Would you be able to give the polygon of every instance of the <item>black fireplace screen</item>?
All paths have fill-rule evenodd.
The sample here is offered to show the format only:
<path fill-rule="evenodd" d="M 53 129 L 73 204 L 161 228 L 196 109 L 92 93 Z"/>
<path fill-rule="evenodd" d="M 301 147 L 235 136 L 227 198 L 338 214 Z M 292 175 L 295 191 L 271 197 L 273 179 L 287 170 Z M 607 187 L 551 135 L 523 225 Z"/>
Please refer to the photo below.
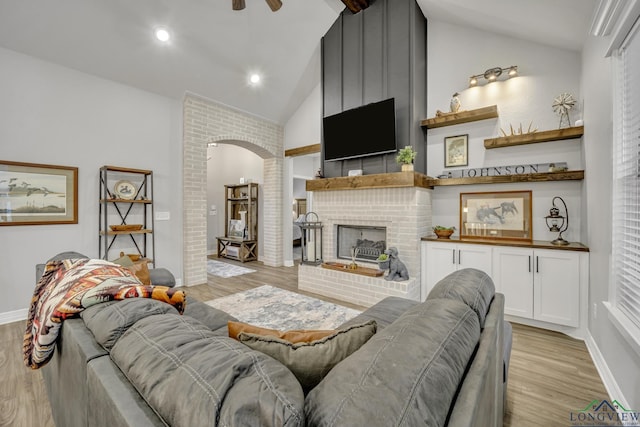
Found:
<path fill-rule="evenodd" d="M 356 260 L 365 261 L 375 261 L 378 256 L 386 250 L 386 227 L 361 226 L 347 225 L 337 225 L 337 258 L 352 260 L 352 248 L 359 248 Z"/>

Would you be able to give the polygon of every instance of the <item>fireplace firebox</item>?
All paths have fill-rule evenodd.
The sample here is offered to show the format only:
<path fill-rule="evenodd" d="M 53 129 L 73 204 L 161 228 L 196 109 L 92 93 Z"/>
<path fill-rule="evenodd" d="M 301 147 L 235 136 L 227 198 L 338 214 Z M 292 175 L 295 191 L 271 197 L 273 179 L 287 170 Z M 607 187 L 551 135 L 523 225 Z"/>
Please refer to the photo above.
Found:
<path fill-rule="evenodd" d="M 336 240 L 337 252 L 337 258 L 352 260 L 352 248 L 358 248 L 359 250 L 355 260 L 366 261 L 375 261 L 378 256 L 386 250 L 386 227 L 346 225 L 337 225 L 337 236 Z"/>

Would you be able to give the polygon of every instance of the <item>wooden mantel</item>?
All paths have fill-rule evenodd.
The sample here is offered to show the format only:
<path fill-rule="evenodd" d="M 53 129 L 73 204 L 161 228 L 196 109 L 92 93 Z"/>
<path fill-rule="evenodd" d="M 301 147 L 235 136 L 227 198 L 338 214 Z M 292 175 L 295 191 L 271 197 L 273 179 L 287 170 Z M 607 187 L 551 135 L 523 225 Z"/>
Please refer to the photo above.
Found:
<path fill-rule="evenodd" d="M 327 191 L 382 188 L 417 187 L 432 189 L 439 186 L 451 186 L 481 184 L 515 183 L 524 182 L 540 182 L 578 180 L 584 179 L 584 171 L 579 169 L 574 171 L 551 172 L 528 174 L 522 174 L 457 178 L 436 179 L 417 172 L 402 172 L 356 176 L 316 179 L 306 181 L 306 191 Z"/>
<path fill-rule="evenodd" d="M 354 176 L 317 179 L 306 181 L 306 191 L 325 191 L 384 188 L 413 187 L 432 188 L 430 184 L 431 178 L 426 175 L 416 172 L 397 172 L 390 173 Z"/>

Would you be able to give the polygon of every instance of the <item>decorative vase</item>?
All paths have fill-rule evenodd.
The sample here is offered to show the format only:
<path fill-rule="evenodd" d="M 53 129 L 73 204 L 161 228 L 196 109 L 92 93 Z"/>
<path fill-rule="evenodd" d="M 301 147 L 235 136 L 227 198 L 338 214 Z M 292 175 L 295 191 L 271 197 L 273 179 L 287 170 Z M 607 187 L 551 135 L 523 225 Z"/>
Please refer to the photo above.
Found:
<path fill-rule="evenodd" d="M 401 167 L 401 171 L 405 172 L 406 171 L 414 171 L 414 165 L 412 164 L 402 164 Z"/>
<path fill-rule="evenodd" d="M 378 263 L 378 268 L 381 270 L 385 270 L 389 269 L 390 264 L 390 260 L 386 260 L 384 261 L 377 261 Z"/>

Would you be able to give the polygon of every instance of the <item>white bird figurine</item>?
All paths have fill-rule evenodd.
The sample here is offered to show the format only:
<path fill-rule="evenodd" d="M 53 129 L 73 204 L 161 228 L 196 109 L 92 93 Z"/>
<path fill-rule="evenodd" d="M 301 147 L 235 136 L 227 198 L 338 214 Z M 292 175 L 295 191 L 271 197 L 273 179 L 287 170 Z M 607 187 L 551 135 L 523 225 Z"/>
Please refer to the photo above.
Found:
<path fill-rule="evenodd" d="M 450 112 L 454 113 L 458 112 L 461 106 L 461 105 L 459 98 L 458 99 L 459 93 L 455 92 L 452 96 L 450 103 Z"/>

